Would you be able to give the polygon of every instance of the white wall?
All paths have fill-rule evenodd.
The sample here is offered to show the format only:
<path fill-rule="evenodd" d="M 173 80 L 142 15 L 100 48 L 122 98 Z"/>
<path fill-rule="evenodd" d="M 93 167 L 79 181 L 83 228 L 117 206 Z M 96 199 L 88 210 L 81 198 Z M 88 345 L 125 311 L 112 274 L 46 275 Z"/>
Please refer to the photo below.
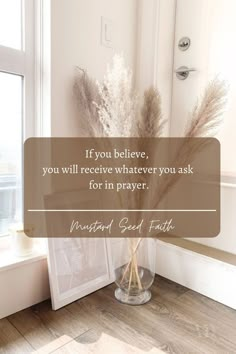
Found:
<path fill-rule="evenodd" d="M 78 122 L 78 114 L 75 110 L 72 101 L 72 88 L 75 71 L 76 66 L 87 69 L 90 75 L 98 79 L 102 79 L 108 62 L 114 53 L 119 53 L 123 52 L 128 65 L 135 71 L 136 53 L 136 30 L 137 0 L 51 0 L 51 19 L 52 23 L 51 30 L 51 85 L 52 99 L 51 103 L 52 121 L 52 136 L 78 136 L 80 132 Z M 113 36 L 114 44 L 112 49 L 101 46 L 101 16 L 111 19 L 113 22 Z"/>

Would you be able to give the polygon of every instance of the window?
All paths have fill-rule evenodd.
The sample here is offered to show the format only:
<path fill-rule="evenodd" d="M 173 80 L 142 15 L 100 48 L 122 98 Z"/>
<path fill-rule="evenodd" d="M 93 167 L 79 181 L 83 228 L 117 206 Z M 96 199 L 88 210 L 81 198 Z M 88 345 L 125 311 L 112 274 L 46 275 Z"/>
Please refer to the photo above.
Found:
<path fill-rule="evenodd" d="M 20 50 L 22 49 L 22 0 L 0 0 L 0 45 L 13 48 Z"/>
<path fill-rule="evenodd" d="M 21 76 L 0 72 L 0 96 L 1 100 L 0 107 L 1 126 L 0 133 L 0 235 L 6 234 L 10 223 L 21 218 L 22 202 L 21 204 L 22 194 L 22 182 L 21 178 L 22 154 L 22 85 L 23 79 Z"/>
<path fill-rule="evenodd" d="M 10 224 L 22 221 L 23 190 L 22 184 L 23 143 L 24 139 L 35 134 L 34 113 L 34 27 L 34 0 L 0 0 L 0 236 L 7 235 Z"/>

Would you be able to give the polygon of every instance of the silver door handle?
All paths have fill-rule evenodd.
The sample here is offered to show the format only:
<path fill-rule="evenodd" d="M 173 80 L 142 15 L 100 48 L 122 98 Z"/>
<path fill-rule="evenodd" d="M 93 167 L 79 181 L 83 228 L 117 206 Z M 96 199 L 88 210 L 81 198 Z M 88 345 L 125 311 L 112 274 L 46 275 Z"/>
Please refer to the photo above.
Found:
<path fill-rule="evenodd" d="M 198 71 L 194 68 L 189 68 L 185 66 L 182 66 L 175 70 L 176 75 L 178 79 L 183 80 L 187 79 L 191 71 L 192 72 Z"/>

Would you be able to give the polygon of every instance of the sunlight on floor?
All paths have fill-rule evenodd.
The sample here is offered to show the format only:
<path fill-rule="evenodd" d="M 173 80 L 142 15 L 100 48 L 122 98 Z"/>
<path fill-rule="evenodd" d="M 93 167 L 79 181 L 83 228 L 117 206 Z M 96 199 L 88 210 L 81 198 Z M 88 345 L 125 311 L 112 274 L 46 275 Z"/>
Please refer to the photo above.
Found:
<path fill-rule="evenodd" d="M 48 354 L 52 353 L 59 354 L 73 354 L 77 353 L 84 354 L 103 354 L 107 353 L 120 354 L 159 354 L 164 353 L 160 350 L 155 348 L 148 352 L 138 349 L 108 335 L 103 333 L 97 342 L 90 344 L 81 344 L 67 335 L 64 335 L 36 351 L 32 352 L 35 354 Z"/>

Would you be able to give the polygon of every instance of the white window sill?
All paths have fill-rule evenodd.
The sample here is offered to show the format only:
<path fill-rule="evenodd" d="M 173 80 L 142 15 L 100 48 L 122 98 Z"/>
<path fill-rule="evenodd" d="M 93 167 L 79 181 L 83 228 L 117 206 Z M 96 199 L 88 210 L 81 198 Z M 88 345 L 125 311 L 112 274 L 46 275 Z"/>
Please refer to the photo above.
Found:
<path fill-rule="evenodd" d="M 46 259 L 47 256 L 46 251 L 43 247 L 34 251 L 33 251 L 31 255 L 22 257 L 16 256 L 11 249 L 1 250 L 0 259 L 0 272 L 15 268 L 41 260 Z"/>

